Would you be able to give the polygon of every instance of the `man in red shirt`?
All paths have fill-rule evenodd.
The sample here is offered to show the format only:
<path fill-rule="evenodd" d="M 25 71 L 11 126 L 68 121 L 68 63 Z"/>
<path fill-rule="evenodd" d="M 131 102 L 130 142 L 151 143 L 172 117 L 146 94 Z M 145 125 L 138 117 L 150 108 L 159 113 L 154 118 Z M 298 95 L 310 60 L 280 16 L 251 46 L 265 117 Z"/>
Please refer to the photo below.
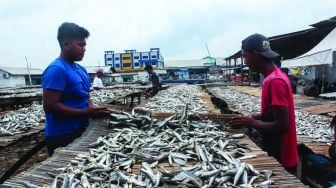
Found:
<path fill-rule="evenodd" d="M 293 95 L 291 85 L 287 75 L 283 72 L 274 64 L 272 59 L 280 55 L 271 50 L 269 42 L 266 37 L 260 34 L 253 34 L 242 41 L 242 54 L 245 64 L 249 67 L 251 71 L 257 71 L 264 75 L 262 87 L 261 113 L 233 119 L 230 124 L 233 126 L 241 126 L 258 129 L 262 136 L 262 147 L 269 155 L 273 156 L 291 173 L 295 174 L 296 167 L 298 162 L 298 158 L 296 132 L 294 106 Z"/>

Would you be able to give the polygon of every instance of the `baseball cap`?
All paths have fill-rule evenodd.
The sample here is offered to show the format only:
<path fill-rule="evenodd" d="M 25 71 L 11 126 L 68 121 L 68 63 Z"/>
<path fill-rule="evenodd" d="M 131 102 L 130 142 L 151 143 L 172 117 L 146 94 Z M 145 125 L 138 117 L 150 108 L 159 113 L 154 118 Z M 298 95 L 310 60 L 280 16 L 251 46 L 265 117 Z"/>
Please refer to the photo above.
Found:
<path fill-rule="evenodd" d="M 242 42 L 242 47 L 240 47 L 244 50 L 255 52 L 256 52 L 267 58 L 274 58 L 280 55 L 272 50 L 271 51 L 270 43 L 267 38 L 263 35 L 256 33 L 249 36 L 245 39 Z"/>

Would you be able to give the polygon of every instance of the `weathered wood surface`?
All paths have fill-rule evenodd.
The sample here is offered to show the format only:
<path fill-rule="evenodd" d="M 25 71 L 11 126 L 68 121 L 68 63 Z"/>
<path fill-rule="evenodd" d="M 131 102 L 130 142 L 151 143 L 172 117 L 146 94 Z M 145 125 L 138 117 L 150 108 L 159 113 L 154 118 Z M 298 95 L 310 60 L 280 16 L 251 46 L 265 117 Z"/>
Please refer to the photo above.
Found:
<path fill-rule="evenodd" d="M 61 172 L 60 168 L 65 167 L 78 153 L 86 153 L 89 149 L 87 145 L 96 141 L 99 136 L 109 134 L 109 129 L 106 125 L 107 121 L 95 120 L 90 122 L 89 126 L 82 136 L 66 147 L 57 149 L 52 157 L 49 158 L 45 161 L 31 168 L 30 169 L 11 178 L 4 183 L 4 186 L 13 187 L 22 187 L 22 181 L 27 181 L 36 185 L 49 187 L 54 179 L 46 174 L 57 174 Z M 247 162 L 255 166 L 256 170 L 272 170 L 273 172 L 272 180 L 274 180 L 276 186 L 283 187 L 305 187 L 297 178 L 286 171 L 284 169 L 274 158 L 270 157 L 250 140 L 247 136 L 243 137 L 240 142 L 246 144 L 249 149 L 248 154 L 257 154 L 258 156 L 254 158 L 245 160 Z M 169 171 L 176 171 L 181 167 L 175 166 L 171 166 L 167 163 L 159 164 Z M 134 173 L 137 173 L 138 168 L 136 164 L 133 169 Z"/>

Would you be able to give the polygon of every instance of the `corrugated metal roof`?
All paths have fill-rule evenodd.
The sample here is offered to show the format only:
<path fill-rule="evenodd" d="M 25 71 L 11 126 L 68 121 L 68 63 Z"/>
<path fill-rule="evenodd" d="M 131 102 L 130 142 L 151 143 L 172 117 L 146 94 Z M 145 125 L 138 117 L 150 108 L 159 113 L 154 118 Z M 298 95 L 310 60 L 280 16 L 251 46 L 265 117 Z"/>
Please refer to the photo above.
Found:
<path fill-rule="evenodd" d="M 312 28 L 285 34 L 274 36 L 268 38 L 270 42 L 272 50 L 280 54 L 283 60 L 291 59 L 299 56 L 309 51 L 315 46 L 333 30 L 336 26 L 336 17 L 332 17 L 332 18 L 310 25 L 314 27 Z M 237 58 L 241 58 L 241 50 L 230 56 L 225 58 L 225 60 L 235 59 Z"/>
<path fill-rule="evenodd" d="M 0 70 L 2 70 L 12 75 L 28 75 L 28 72 L 27 68 L 23 68 L 11 67 L 0 67 Z M 30 68 L 29 71 L 30 75 L 42 75 L 42 72 L 44 72 L 40 69 L 34 68 Z"/>
<path fill-rule="evenodd" d="M 86 66 L 85 69 L 87 70 L 88 74 L 95 74 L 97 70 L 98 69 L 100 68 L 104 70 L 104 73 L 111 73 L 111 66 Z"/>

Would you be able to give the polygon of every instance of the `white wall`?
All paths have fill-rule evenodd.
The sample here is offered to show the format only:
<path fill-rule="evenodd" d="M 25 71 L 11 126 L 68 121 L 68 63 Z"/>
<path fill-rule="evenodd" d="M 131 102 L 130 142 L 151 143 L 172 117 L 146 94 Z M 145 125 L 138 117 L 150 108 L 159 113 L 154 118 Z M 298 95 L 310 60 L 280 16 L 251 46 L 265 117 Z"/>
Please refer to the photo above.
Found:
<path fill-rule="evenodd" d="M 106 57 L 106 61 L 107 65 L 112 65 L 113 59 L 112 58 L 112 54 L 107 54 Z M 110 58 L 110 60 L 107 59 Z"/>
<path fill-rule="evenodd" d="M 13 87 L 24 86 L 26 85 L 24 76 L 14 76 L 9 74 L 9 78 L 4 78 L 4 74 L 8 73 L 6 72 L 5 72 L 1 70 L 0 71 L 0 87 Z"/>
<path fill-rule="evenodd" d="M 140 58 L 140 53 L 138 52 L 134 53 L 133 54 L 133 62 L 134 68 L 140 68 L 140 63 L 139 62 Z M 139 58 L 139 59 L 134 59 L 135 56 L 138 56 Z M 135 63 L 138 63 L 139 65 L 139 66 L 135 66 Z"/>
<path fill-rule="evenodd" d="M 120 70 L 121 68 L 121 57 L 120 53 L 115 53 L 114 56 L 114 65 L 115 67 L 113 67 L 117 70 Z M 116 64 L 119 64 L 119 66 L 120 67 L 116 68 Z M 119 58 L 117 61 L 116 58 Z"/>

